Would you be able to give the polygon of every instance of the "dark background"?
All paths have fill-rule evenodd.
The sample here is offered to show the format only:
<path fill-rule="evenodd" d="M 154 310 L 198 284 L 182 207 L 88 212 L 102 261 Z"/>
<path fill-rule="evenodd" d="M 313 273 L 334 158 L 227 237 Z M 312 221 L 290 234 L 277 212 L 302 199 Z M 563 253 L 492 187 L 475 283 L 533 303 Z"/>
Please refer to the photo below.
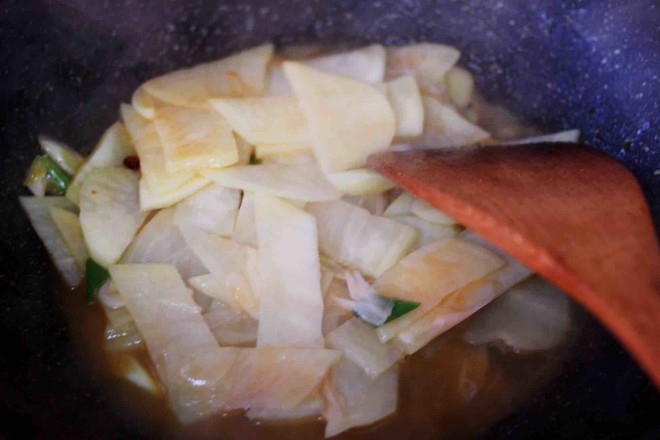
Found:
<path fill-rule="evenodd" d="M 580 127 L 585 141 L 626 163 L 640 179 L 658 224 L 660 217 L 660 5 L 656 0 L 586 1 L 473 0 L 453 1 L 388 0 L 378 1 L 129 1 L 64 0 L 0 2 L 0 160 L 0 341 L 0 436 L 11 438 L 138 438 L 152 435 L 130 420 L 105 396 L 75 353 L 56 295 L 53 275 L 44 250 L 17 205 L 23 174 L 38 149 L 36 135 L 44 132 L 89 153 L 102 131 L 118 117 L 118 104 L 130 100 L 131 92 L 145 79 L 175 68 L 217 58 L 235 50 L 270 40 L 280 45 L 310 43 L 359 45 L 365 43 L 403 44 L 416 41 L 436 41 L 455 45 L 463 51 L 461 63 L 477 75 L 479 91 L 547 131 Z M 586 327 L 557 380 L 524 409 L 502 421 L 487 435 L 492 438 L 660 439 L 660 399 L 657 392 L 618 344 L 596 322 Z"/>

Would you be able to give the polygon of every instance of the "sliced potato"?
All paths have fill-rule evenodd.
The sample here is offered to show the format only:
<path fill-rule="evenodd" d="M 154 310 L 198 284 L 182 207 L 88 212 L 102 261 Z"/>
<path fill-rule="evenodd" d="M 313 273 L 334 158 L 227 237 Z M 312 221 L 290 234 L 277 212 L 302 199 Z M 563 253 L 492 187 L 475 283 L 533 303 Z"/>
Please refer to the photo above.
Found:
<path fill-rule="evenodd" d="M 344 359 L 332 369 L 328 381 L 324 387 L 324 393 L 326 404 L 324 415 L 327 421 L 325 432 L 325 437 L 332 437 L 351 428 L 371 424 L 395 412 L 397 408 L 398 398 L 398 377 L 399 369 L 396 365 L 373 380 L 364 373 L 362 369 L 348 359 Z"/>
<path fill-rule="evenodd" d="M 265 411 L 290 410 L 298 406 L 316 391 L 327 375 L 330 368 L 339 361 L 342 353 L 336 350 L 288 348 L 248 348 L 240 349 L 240 355 L 231 371 L 223 378 L 219 388 L 217 403 L 220 409 L 248 408 L 252 411 Z"/>
<path fill-rule="evenodd" d="M 455 225 L 457 222 L 443 212 L 427 202 L 421 199 L 415 197 L 412 202 L 410 208 L 411 212 L 416 216 L 429 222 L 445 225 Z"/>
<path fill-rule="evenodd" d="M 81 188 L 80 197 L 80 223 L 91 258 L 100 265 L 105 267 L 118 261 L 149 213 L 140 209 L 138 189 L 139 174 L 128 169 L 113 167 L 104 167 L 92 170 L 88 175 Z"/>
<path fill-rule="evenodd" d="M 464 109 L 471 103 L 474 90 L 474 78 L 470 72 L 460 67 L 454 66 L 446 74 L 445 80 L 447 87 L 447 91 L 452 103 L 459 109 Z"/>
<path fill-rule="evenodd" d="M 169 172 L 166 167 L 164 152 L 159 136 L 154 123 L 140 116 L 130 105 L 122 104 L 121 109 L 121 115 L 139 157 L 142 177 L 140 184 L 140 201 L 142 209 L 152 209 L 170 206 L 195 192 L 208 184 L 209 180 L 191 171 Z"/>
<path fill-rule="evenodd" d="M 30 222 L 47 250 L 54 264 L 64 279 L 68 287 L 71 288 L 78 286 L 82 278 L 82 272 L 78 267 L 74 258 L 54 222 L 49 211 L 51 207 L 58 207 L 74 211 L 75 207 L 66 197 L 44 197 L 20 196 L 19 199 L 20 204 L 30 220 Z"/>
<path fill-rule="evenodd" d="M 309 145 L 309 136 L 305 119 L 296 99 L 289 96 L 272 96 L 268 97 L 233 99 L 228 98 L 209 100 L 210 105 L 223 116 L 237 133 L 252 144 L 260 144 Z"/>
<path fill-rule="evenodd" d="M 460 232 L 461 228 L 456 225 L 449 225 L 430 222 L 416 216 L 408 215 L 402 215 L 398 216 L 390 216 L 391 219 L 415 228 L 418 232 L 418 237 L 412 249 L 412 250 L 416 250 L 429 244 L 435 242 L 448 238 L 454 237 Z"/>
<path fill-rule="evenodd" d="M 386 77 L 389 79 L 396 78 L 403 75 L 410 74 L 414 76 L 421 88 L 425 89 L 435 87 L 443 78 L 449 69 L 454 66 L 460 57 L 460 52 L 454 47 L 433 43 L 421 43 L 412 45 L 400 47 L 390 47 L 387 51 L 387 60 Z"/>
<path fill-rule="evenodd" d="M 144 87 L 138 87 L 133 94 L 131 100 L 131 104 L 136 111 L 143 117 L 147 119 L 151 120 L 155 119 L 156 115 L 156 106 L 157 100 L 151 95 L 146 91 Z"/>
<path fill-rule="evenodd" d="M 395 119 L 394 114 L 386 98 L 373 86 L 345 77 L 326 73 L 299 63 L 285 61 L 283 68 L 289 82 L 298 100 L 307 121 L 312 147 L 320 167 L 326 173 L 342 171 L 365 166 L 367 157 L 373 153 L 386 150 L 391 143 L 395 130 Z"/>
<path fill-rule="evenodd" d="M 140 182 L 139 188 L 140 200 L 140 206 L 142 210 L 149 210 L 170 207 L 192 195 L 203 188 L 208 185 L 211 181 L 205 177 L 197 175 L 192 175 L 176 188 L 165 191 L 158 191 L 143 178 Z M 168 180 L 169 184 L 173 180 Z"/>
<path fill-rule="evenodd" d="M 282 64 L 283 60 L 276 56 L 275 56 L 270 65 L 264 93 L 265 96 L 288 96 L 292 93 L 282 69 Z"/>
<path fill-rule="evenodd" d="M 496 342 L 502 343 L 519 352 L 548 350 L 559 345 L 569 332 L 571 320 L 571 304 L 569 298 L 559 289 L 538 277 L 534 277 L 513 287 L 500 298 L 494 302 L 472 321 L 465 335 L 465 339 L 473 344 L 482 344 Z"/>
<path fill-rule="evenodd" d="M 301 63 L 322 71 L 351 78 L 363 82 L 375 84 L 383 81 L 385 72 L 386 52 L 382 45 L 372 45 L 363 48 L 332 54 L 296 60 Z M 271 65 L 265 94 L 269 96 L 284 96 L 291 95 L 292 91 L 286 79 L 282 66 L 282 59 L 274 61 Z"/>
<path fill-rule="evenodd" d="M 365 196 L 344 196 L 342 199 L 356 206 L 362 207 L 367 210 L 370 214 L 375 215 L 381 215 L 387 206 L 388 202 L 388 197 L 384 194 L 377 194 L 379 195 Z"/>
<path fill-rule="evenodd" d="M 398 333 L 394 340 L 395 345 L 408 354 L 416 352 L 441 334 L 447 331 L 474 314 L 510 288 L 531 275 L 531 271 L 509 256 L 503 256 L 508 264 L 478 280 L 474 281 L 459 289 L 442 302 L 431 309 L 409 326 Z M 528 334 L 524 330 L 521 334 Z"/>
<path fill-rule="evenodd" d="M 411 212 L 411 208 L 414 197 L 413 195 L 407 192 L 402 192 L 397 198 L 393 200 L 390 204 L 385 210 L 383 215 L 388 217 L 409 215 Z"/>
<path fill-rule="evenodd" d="M 89 256 L 84 237 L 78 216 L 74 213 L 68 210 L 58 206 L 51 206 L 49 209 L 50 215 L 62 238 L 74 259 L 76 264 L 80 271 L 84 271 L 86 262 Z"/>
<path fill-rule="evenodd" d="M 261 94 L 264 88 L 266 71 L 267 66 L 272 56 L 274 48 L 272 44 L 265 44 L 232 55 L 223 59 L 186 69 L 178 70 L 150 80 L 142 85 L 147 92 L 163 102 L 184 107 L 206 107 L 206 100 L 215 98 L 255 96 Z"/>
<path fill-rule="evenodd" d="M 376 329 L 382 342 L 387 341 L 412 323 L 455 291 L 471 282 L 479 279 L 504 266 L 506 262 L 496 254 L 481 246 L 456 238 L 450 238 L 427 245 L 407 256 L 376 280 L 372 287 L 383 296 L 421 303 L 416 309 Z"/>
<path fill-rule="evenodd" d="M 406 75 L 383 84 L 380 87 L 385 94 L 391 106 L 395 116 L 396 124 L 396 136 L 400 138 L 407 138 L 420 136 L 422 134 L 424 125 L 424 108 L 422 102 L 422 98 L 417 83 L 414 76 Z"/>
<path fill-rule="evenodd" d="M 207 324 L 201 315 L 200 307 L 193 301 L 191 290 L 187 288 L 174 266 L 162 264 L 137 264 L 133 265 L 113 265 L 109 269 L 112 280 L 126 302 L 126 306 L 146 341 L 150 356 L 156 367 L 159 376 L 168 393 L 174 412 L 183 423 L 189 423 L 215 413 L 218 409 L 215 403 L 219 384 L 230 372 L 242 349 L 231 347 L 219 347 Z"/>
<path fill-rule="evenodd" d="M 380 174 L 367 168 L 362 168 L 346 171 L 330 173 L 326 175 L 329 181 L 340 191 L 345 194 L 351 195 L 366 196 L 378 195 L 394 187 L 395 183 L 389 180 Z"/>
<path fill-rule="evenodd" d="M 423 99 L 425 120 L 424 125 L 424 131 L 422 137 L 413 141 L 412 144 L 418 147 L 427 148 L 437 148 L 458 147 L 476 144 L 489 138 L 490 134 L 476 125 L 468 121 L 450 106 L 444 104 L 434 98 L 425 96 Z"/>
<path fill-rule="evenodd" d="M 105 131 L 94 149 L 80 167 L 74 177 L 67 190 L 66 197 L 73 202 L 79 204 L 79 194 L 80 188 L 87 174 L 94 168 L 109 166 L 121 166 L 126 157 L 136 154 L 130 138 L 124 126 L 121 122 L 116 122 Z"/>
<path fill-rule="evenodd" d="M 249 165 L 251 156 L 254 150 L 254 146 L 248 142 L 243 138 L 235 133 L 234 132 L 234 136 L 238 153 L 238 160 L 235 165 Z"/>
<path fill-rule="evenodd" d="M 314 165 L 300 165 L 294 166 L 270 164 L 234 167 L 216 171 L 206 171 L 202 174 L 220 185 L 228 187 L 241 189 L 246 191 L 265 192 L 273 195 L 290 199 L 306 201 L 323 201 L 340 199 L 341 195 Z"/>
<path fill-rule="evenodd" d="M 208 310 L 203 313 L 204 318 L 216 339 L 221 346 L 250 347 L 254 347 L 256 343 L 258 325 L 258 321 L 248 314 L 230 307 L 220 301 L 213 300 Z"/>
<path fill-rule="evenodd" d="M 311 148 L 309 144 L 261 144 L 255 146 L 255 154 L 257 158 L 262 159 L 266 158 L 287 161 L 295 161 L 303 156 L 302 160 L 310 156 L 312 159 L 311 163 L 316 162 L 311 152 Z M 292 165 L 296 163 L 288 163 Z"/>
<path fill-rule="evenodd" d="M 174 265 L 184 279 L 209 273 L 206 268 L 186 242 L 180 229 L 174 222 L 174 208 L 168 208 L 159 211 L 143 226 L 122 257 L 120 263 L 142 264 L 161 263 Z"/>
<path fill-rule="evenodd" d="M 319 236 L 319 247 L 324 254 L 336 261 L 349 267 L 353 267 L 370 276 L 378 276 L 394 265 L 409 252 L 417 237 L 417 233 L 413 228 L 383 217 L 373 216 L 366 210 L 341 200 L 325 203 L 309 203 L 306 209 L 316 217 Z"/>
<path fill-rule="evenodd" d="M 166 169 L 171 172 L 221 168 L 234 164 L 238 161 L 238 152 L 231 127 L 224 118 L 212 110 L 200 109 L 193 109 L 170 106 L 159 106 L 156 111 L 155 126 L 161 141 Z"/>
<path fill-rule="evenodd" d="M 345 357 L 353 362 L 361 368 L 372 379 L 383 373 L 404 357 L 404 354 L 395 347 L 385 343 L 381 343 L 376 333 L 376 330 L 358 318 L 353 317 L 331 332 L 326 337 L 326 343 L 328 347 L 343 351 Z"/>
<path fill-rule="evenodd" d="M 239 208 L 234 229 L 232 235 L 232 240 L 238 243 L 249 245 L 255 247 L 257 246 L 257 242 L 254 207 L 254 193 L 249 191 L 245 191 Z"/>
<path fill-rule="evenodd" d="M 221 281 L 223 290 L 214 297 L 218 299 L 231 297 L 246 312 L 255 318 L 259 318 L 259 304 L 254 267 L 257 263 L 257 251 L 251 247 L 228 240 L 214 234 L 203 231 L 189 225 L 180 227 L 185 240 L 197 257 L 205 265 L 207 269 L 216 279 Z"/>
<path fill-rule="evenodd" d="M 231 236 L 233 232 L 240 201 L 241 194 L 239 190 L 228 188 L 216 184 L 212 184 L 180 202 L 176 205 L 174 220 L 176 225 L 192 225 L 206 231 L 222 236 Z"/>
<path fill-rule="evenodd" d="M 578 142 L 580 135 L 580 131 L 576 129 L 567 130 L 555 133 L 531 137 L 507 142 L 508 145 L 526 144 L 542 142 L 562 142 L 573 143 Z"/>
<path fill-rule="evenodd" d="M 261 299 L 257 347 L 269 346 L 319 348 L 324 347 L 322 334 L 323 300 L 320 283 L 320 268 L 317 232 L 314 217 L 302 210 L 274 197 L 258 192 L 255 197 L 255 214 L 259 251 L 258 287 Z"/>
<path fill-rule="evenodd" d="M 249 419 L 254 420 L 274 422 L 293 421 L 297 421 L 320 417 L 322 414 L 324 403 L 319 391 L 313 393 L 296 406 L 290 409 L 264 409 L 252 408 L 247 411 L 246 415 Z"/>
<path fill-rule="evenodd" d="M 375 83 L 382 82 L 384 78 L 386 61 L 386 49 L 381 45 L 375 44 L 369 46 L 349 51 L 315 57 L 300 62 L 306 65 L 325 72 L 350 78 L 363 82 L 370 83 Z"/>

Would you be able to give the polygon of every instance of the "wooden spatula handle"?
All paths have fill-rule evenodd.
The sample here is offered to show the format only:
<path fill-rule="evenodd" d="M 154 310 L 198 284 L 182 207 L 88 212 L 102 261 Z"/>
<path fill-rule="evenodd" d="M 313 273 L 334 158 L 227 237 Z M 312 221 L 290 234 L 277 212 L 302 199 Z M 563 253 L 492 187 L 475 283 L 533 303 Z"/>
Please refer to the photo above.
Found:
<path fill-rule="evenodd" d="M 600 319 L 630 351 L 660 389 L 660 253 L 649 210 L 635 178 L 623 165 L 591 148 L 569 144 L 537 144 L 533 145 L 450 150 L 413 151 L 375 155 L 369 159 L 370 166 L 411 192 L 442 210 L 470 229 L 482 235 L 567 292 Z"/>

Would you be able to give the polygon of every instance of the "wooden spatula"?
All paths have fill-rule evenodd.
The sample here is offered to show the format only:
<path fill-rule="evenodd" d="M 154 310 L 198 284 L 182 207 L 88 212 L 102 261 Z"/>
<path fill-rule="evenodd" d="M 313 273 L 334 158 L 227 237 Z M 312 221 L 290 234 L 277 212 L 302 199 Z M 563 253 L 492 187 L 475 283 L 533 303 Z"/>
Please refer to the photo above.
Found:
<path fill-rule="evenodd" d="M 450 150 L 431 150 L 382 153 L 369 158 L 369 165 L 407 190 L 430 203 L 511 254 L 547 279 L 563 289 L 600 319 L 628 349 L 660 389 L 660 252 L 649 211 L 637 181 L 623 165 L 591 148 L 574 144 L 547 144 L 496 146 Z"/>

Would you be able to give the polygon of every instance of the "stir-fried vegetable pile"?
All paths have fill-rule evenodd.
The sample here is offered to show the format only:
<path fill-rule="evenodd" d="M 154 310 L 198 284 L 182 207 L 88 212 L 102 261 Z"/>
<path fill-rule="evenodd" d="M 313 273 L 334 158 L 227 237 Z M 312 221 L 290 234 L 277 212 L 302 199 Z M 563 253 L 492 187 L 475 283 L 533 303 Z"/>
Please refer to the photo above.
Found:
<path fill-rule="evenodd" d="M 398 362 L 471 315 L 531 274 L 524 266 L 465 230 L 451 218 L 365 167 L 368 155 L 390 149 L 441 148 L 492 142 L 490 134 L 476 124 L 472 75 L 456 65 L 460 54 L 456 49 L 434 43 L 384 49 L 381 45 L 294 61 L 273 55 L 273 45 L 267 44 L 218 60 L 151 79 L 137 89 L 130 104 L 120 106 L 121 120 L 108 128 L 90 155 L 84 160 L 68 146 L 40 137 L 45 154 L 34 159 L 25 183 L 35 195 L 20 200 L 67 284 L 73 288 L 84 281 L 89 301 L 99 300 L 107 315 L 107 349 L 124 350 L 145 343 L 174 411 L 185 424 L 215 413 L 244 409 L 251 419 L 282 420 L 324 415 L 328 437 L 353 427 L 369 424 L 393 413 L 397 406 Z M 519 329 L 501 330 L 507 307 L 521 308 L 525 301 L 515 296 L 495 309 L 468 333 L 477 344 L 497 339 L 526 350 L 549 343 L 540 333 L 512 344 Z M 130 378 L 145 388 L 159 388 L 147 371 L 132 359 Z M 576 132 L 565 132 L 559 139 L 575 140 Z"/>

